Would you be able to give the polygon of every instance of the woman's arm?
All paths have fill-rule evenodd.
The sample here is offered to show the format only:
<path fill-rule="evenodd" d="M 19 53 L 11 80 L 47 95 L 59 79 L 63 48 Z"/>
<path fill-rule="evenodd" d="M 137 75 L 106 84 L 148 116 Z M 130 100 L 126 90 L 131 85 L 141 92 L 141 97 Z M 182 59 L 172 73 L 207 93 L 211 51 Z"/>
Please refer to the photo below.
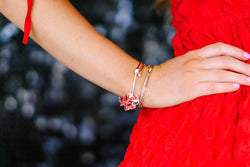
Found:
<path fill-rule="evenodd" d="M 111 42 L 96 31 L 83 16 L 81 16 L 68 0 L 35 0 L 33 4 L 31 15 L 32 23 L 31 34 L 31 38 L 58 60 L 83 77 L 109 91 L 121 96 L 127 94 L 132 85 L 134 75 L 134 71 L 139 62 L 131 57 Z M 250 65 L 244 62 L 250 58 L 249 54 L 240 48 L 220 42 L 219 42 L 194 50 L 190 51 L 181 56 L 176 57 L 161 64 L 154 67 L 144 97 L 144 107 L 156 108 L 174 106 L 201 96 L 206 95 L 235 91 L 239 89 L 239 84 L 250 86 Z M 25 16 L 27 9 L 26 0 L 0 0 L 4 2 L 1 5 L 2 14 L 23 30 Z M 144 77 L 137 79 L 135 94 L 139 96 L 143 83 Z M 145 67 L 141 76 L 145 76 L 146 71 Z"/>
<path fill-rule="evenodd" d="M 68 0 L 40 0 L 34 1 L 31 11 L 32 26 L 30 36 L 33 40 L 59 61 L 83 77 L 105 89 L 120 96 L 127 94 L 132 86 L 134 75 L 134 71 L 139 62 L 127 54 L 122 50 L 100 34 L 95 29 L 73 6 Z M 1 0 L 2 14 L 22 30 L 24 26 L 24 22 L 27 10 L 27 0 Z M 137 78 L 135 94 L 139 95 L 146 72 L 146 68 L 144 68 L 142 76 L 144 77 Z"/>

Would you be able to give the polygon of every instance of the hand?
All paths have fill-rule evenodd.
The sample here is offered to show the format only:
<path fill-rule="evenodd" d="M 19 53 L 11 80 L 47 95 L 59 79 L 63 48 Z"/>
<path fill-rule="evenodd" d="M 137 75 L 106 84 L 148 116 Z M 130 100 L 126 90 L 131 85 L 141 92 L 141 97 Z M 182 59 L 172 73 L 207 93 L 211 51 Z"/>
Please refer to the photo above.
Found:
<path fill-rule="evenodd" d="M 237 83 L 244 85 L 250 86 L 250 82 L 246 79 L 250 74 L 250 65 L 245 62 L 243 62 L 249 59 L 243 55 L 247 55 L 242 49 L 226 44 L 220 42 L 208 45 L 199 49 L 190 51 L 183 55 L 171 59 L 159 65 L 155 65 L 147 85 L 147 89 L 144 95 L 144 100 L 143 107 L 155 108 L 170 107 L 196 98 L 200 96 L 235 91 L 240 88 L 237 87 Z"/>

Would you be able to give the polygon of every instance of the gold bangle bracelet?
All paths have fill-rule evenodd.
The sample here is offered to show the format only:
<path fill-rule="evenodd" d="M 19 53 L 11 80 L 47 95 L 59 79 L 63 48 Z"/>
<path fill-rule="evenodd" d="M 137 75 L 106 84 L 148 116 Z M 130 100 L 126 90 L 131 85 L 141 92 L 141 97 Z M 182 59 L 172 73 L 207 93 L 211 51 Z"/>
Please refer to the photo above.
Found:
<path fill-rule="evenodd" d="M 148 87 L 146 87 L 150 76 L 151 72 L 153 69 L 154 65 L 148 65 L 147 67 L 147 71 L 146 78 L 145 78 L 143 86 L 141 91 L 140 100 L 139 98 L 140 103 L 139 107 L 142 107 L 143 103 L 143 97 L 147 88 Z"/>

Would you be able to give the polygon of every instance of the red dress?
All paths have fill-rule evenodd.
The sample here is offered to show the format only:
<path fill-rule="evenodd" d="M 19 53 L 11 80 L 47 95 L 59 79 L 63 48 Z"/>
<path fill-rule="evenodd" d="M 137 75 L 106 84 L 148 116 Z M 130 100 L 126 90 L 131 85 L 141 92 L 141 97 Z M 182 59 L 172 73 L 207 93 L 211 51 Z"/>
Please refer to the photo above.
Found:
<path fill-rule="evenodd" d="M 138 116 L 137 121 L 133 128 L 130 138 L 130 143 L 125 153 L 124 160 L 120 163 L 119 167 L 250 167 L 250 87 L 241 85 L 240 89 L 234 92 L 202 96 L 190 101 L 174 106 L 166 108 L 142 108 Z M 180 56 L 191 50 L 198 49 L 212 43 L 223 42 L 241 48 L 250 54 L 250 0 L 172 0 L 171 12 L 173 16 L 173 26 L 177 32 L 172 41 L 175 56 Z M 250 60 L 246 61 L 249 65 Z"/>
<path fill-rule="evenodd" d="M 166 108 L 142 108 L 138 116 L 137 122 L 134 126 L 130 139 L 130 143 L 125 153 L 124 160 L 120 163 L 119 167 L 250 167 L 250 87 L 241 85 L 240 89 L 234 92 L 202 96 L 190 101 L 182 103 L 178 105 Z M 250 53 L 250 0 L 172 0 L 171 12 L 173 16 L 173 26 L 177 32 L 172 41 L 175 56 L 180 56 L 191 50 L 198 49 L 212 43 L 222 42 L 236 46 Z M 29 6 L 25 23 L 26 28 L 23 43 L 27 43 L 31 23 L 29 10 L 30 11 L 32 0 L 28 0 Z M 250 64 L 250 60 L 246 62 Z"/>

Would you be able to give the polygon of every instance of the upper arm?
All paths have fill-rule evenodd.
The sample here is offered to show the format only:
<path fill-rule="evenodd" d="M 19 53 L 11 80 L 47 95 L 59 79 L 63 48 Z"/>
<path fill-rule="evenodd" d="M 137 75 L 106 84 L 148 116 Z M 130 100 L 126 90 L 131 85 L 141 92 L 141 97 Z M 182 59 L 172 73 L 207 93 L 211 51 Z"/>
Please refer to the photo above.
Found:
<path fill-rule="evenodd" d="M 0 14 L 2 14 L 2 9 L 4 8 L 5 4 L 5 0 L 0 0 L 0 5 L 1 3 L 0 8 Z"/>

